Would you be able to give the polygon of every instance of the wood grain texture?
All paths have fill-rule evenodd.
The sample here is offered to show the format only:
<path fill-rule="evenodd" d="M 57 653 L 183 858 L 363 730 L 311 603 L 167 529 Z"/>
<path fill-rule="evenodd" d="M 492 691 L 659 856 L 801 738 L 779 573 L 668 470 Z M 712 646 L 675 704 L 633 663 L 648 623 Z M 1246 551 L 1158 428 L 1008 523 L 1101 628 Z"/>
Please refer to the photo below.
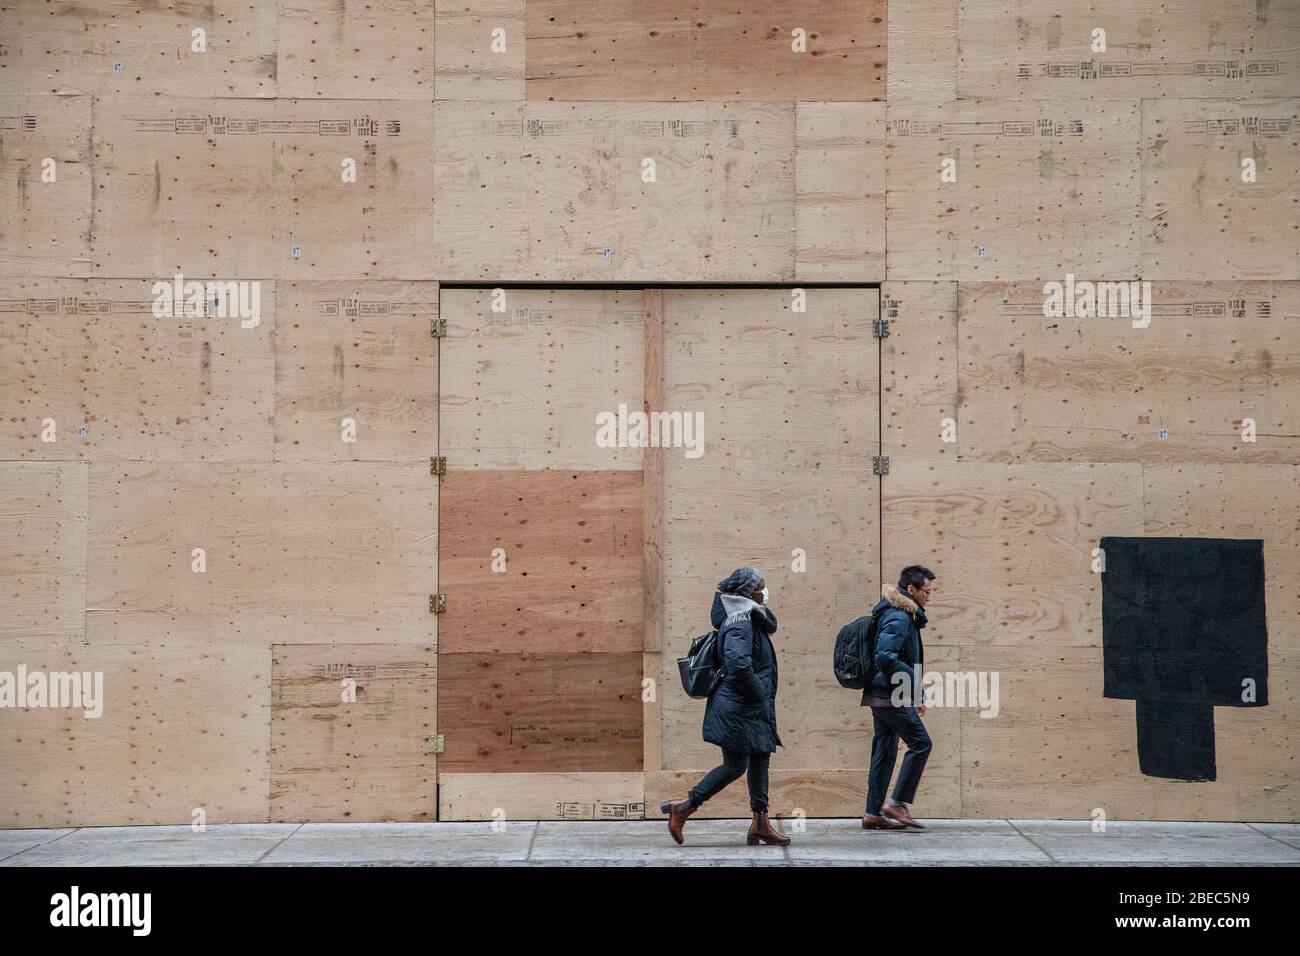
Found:
<path fill-rule="evenodd" d="M 885 99 L 885 0 L 856 3 L 849 0 L 794 0 L 785 3 L 729 4 L 716 0 L 664 0 L 651 6 L 631 0 L 611 0 L 595 5 L 576 0 L 532 0 L 527 5 L 527 93 L 529 100 L 643 100 L 860 101 Z M 795 53 L 792 33 L 797 28 L 806 33 L 806 50 Z"/>
<path fill-rule="evenodd" d="M 277 3 L 241 0 L 210 0 L 202 5 L 168 5 L 126 0 L 99 0 L 89 4 L 12 2 L 0 9 L 0 35 L 8 39 L 1 76 L 7 89 L 15 92 L 107 95 L 123 93 L 197 96 L 274 97 L 277 89 Z M 204 29 L 205 51 L 195 51 L 195 28 Z"/>
<path fill-rule="evenodd" d="M 499 819 L 504 822 L 526 820 L 639 820 L 645 817 L 643 777 L 641 773 L 446 773 L 439 777 L 439 819 L 443 821 L 483 821 Z"/>
<path fill-rule="evenodd" d="M 1024 647 L 962 647 L 964 669 L 999 672 L 1001 708 L 997 718 L 987 720 L 974 710 L 961 712 L 962 774 L 962 812 L 969 817 L 1090 819 L 1099 807 L 1109 820 L 1294 820 L 1300 812 L 1300 797 L 1294 781 L 1295 743 L 1300 720 L 1296 694 L 1300 686 L 1300 670 L 1290 649 L 1283 658 L 1270 652 L 1270 704 L 1262 708 L 1215 708 L 1217 780 L 1194 783 L 1142 775 L 1138 766 L 1134 701 L 1104 699 L 1101 647 Z"/>
<path fill-rule="evenodd" d="M 927 648 L 933 645 L 1101 646 L 1101 585 L 1092 569 L 1093 553 L 1103 535 L 1138 535 L 1142 533 L 1142 466 L 1135 464 L 1042 464 L 1006 465 L 948 461 L 926 464 L 891 460 L 890 474 L 881 481 L 885 579 L 892 581 L 901 567 L 922 563 L 936 572 L 935 593 L 927 612 L 932 622 L 925 635 Z"/>
<path fill-rule="evenodd" d="M 432 3 L 411 3 L 404 0 L 372 0 L 364 4 L 338 4 L 328 0 L 278 0 L 277 95 L 284 97 L 431 99 L 434 88 L 435 15 Z"/>
<path fill-rule="evenodd" d="M 504 292 L 504 312 L 492 312 L 493 292 L 486 290 L 443 289 L 441 314 L 447 322 L 447 335 L 440 344 L 440 447 L 450 469 L 642 469 L 642 448 L 597 446 L 597 415 L 603 412 L 617 413 L 620 403 L 637 412 L 643 403 L 644 321 L 642 297 L 640 291 L 544 290 L 511 289 Z"/>
<path fill-rule="evenodd" d="M 0 207 L 6 211 L 0 223 L 0 276 L 85 276 L 91 274 L 92 175 L 90 137 L 91 97 L 31 95 L 0 95 Z M 9 69 L 0 68 L 8 92 Z M 6 30 L 0 30 L 0 35 L 15 36 Z"/>
<path fill-rule="evenodd" d="M 1144 103 L 1142 121 L 1142 276 L 1151 279 L 1300 279 L 1300 98 L 1269 100 L 1158 100 Z M 1256 182 L 1242 182 L 1244 160 L 1254 160 Z"/>
<path fill-rule="evenodd" d="M 798 103 L 796 107 L 795 194 L 795 281 L 880 281 L 885 273 L 884 104 L 855 103 Z"/>
<path fill-rule="evenodd" d="M 646 652 L 657 653 L 663 650 L 664 611 L 664 556 L 663 447 L 651 446 L 643 449 L 644 545 L 644 569 L 645 579 L 644 612 L 645 627 L 642 646 Z M 666 412 L 664 392 L 664 359 L 663 290 L 648 289 L 643 294 L 644 316 L 643 410 L 648 414 Z"/>
<path fill-rule="evenodd" d="M 525 98 L 525 0 L 435 0 L 436 17 L 435 94 L 441 100 L 521 100 Z M 503 49 L 494 45 L 493 31 L 502 30 Z"/>
<path fill-rule="evenodd" d="M 204 642 L 97 645 L 32 640 L 0 643 L 0 669 L 12 673 L 23 663 L 29 672 L 102 673 L 102 716 L 87 718 L 85 708 L 0 709 L 0 763 L 22 772 L 0 774 L 0 810 L 5 828 L 101 826 L 190 825 L 202 809 L 206 823 L 268 822 L 268 745 L 271 716 L 269 647 L 216 645 Z"/>
<path fill-rule="evenodd" d="M 957 79 L 959 0 L 908 0 L 908 2 L 891 4 L 888 14 L 888 35 L 889 63 L 887 81 L 887 100 L 890 106 L 945 103 L 957 99 Z"/>
<path fill-rule="evenodd" d="M 951 460 L 957 455 L 958 443 L 945 440 L 945 420 L 957 421 L 958 373 L 958 284 L 954 282 L 887 282 L 881 289 L 881 314 L 889 323 L 889 335 L 881 340 L 881 441 L 884 456 L 908 462 Z"/>
<path fill-rule="evenodd" d="M 942 106 L 908 106 L 891 112 L 887 123 L 887 168 L 888 278 L 892 280 L 987 280 L 1065 276 L 1066 272 L 1098 278 L 1133 279 L 1139 266 L 1140 115 L 1137 103 L 979 103 L 963 101 Z M 944 160 L 955 160 L 955 182 L 943 182 Z"/>
<path fill-rule="evenodd" d="M 4 461 L 0 463 L 0 539 L 6 543 L 0 551 L 0 647 L 21 639 L 42 640 L 50 644 L 85 640 L 87 518 L 88 510 L 88 465 L 77 462 L 48 462 Z"/>
<path fill-rule="evenodd" d="M 631 471 L 468 471 L 451 473 L 442 480 L 440 491 L 440 589 L 448 595 L 447 609 L 440 617 L 440 648 L 445 653 L 640 652 L 644 634 L 643 476 Z"/>
<path fill-rule="evenodd" d="M 960 291 L 960 427 L 958 449 L 962 459 L 990 461 L 1293 462 L 1300 459 L 1300 438 L 1292 427 L 1300 410 L 1300 283 L 1150 283 L 1150 327 L 1134 329 L 1131 317 L 1044 317 L 1044 284 L 962 284 Z M 1256 422 L 1256 441 L 1243 441 L 1243 420 Z"/>
<path fill-rule="evenodd" d="M 428 595 L 436 590 L 437 505 L 434 482 L 426 466 L 350 462 L 326 466 L 283 464 L 167 464 L 123 463 L 91 467 L 87 602 L 89 642 L 216 641 L 223 643 L 426 643 L 435 639 L 434 616 L 428 612 Z M 206 549 L 206 572 L 193 572 L 194 548 Z"/>
<path fill-rule="evenodd" d="M 642 769 L 641 652 L 632 653 L 514 654 L 441 653 L 439 661 L 439 727 L 445 738 L 445 750 L 438 763 L 442 773 L 637 772 Z"/>
<path fill-rule="evenodd" d="M 426 822 L 436 819 L 436 755 L 429 752 L 429 740 L 437 731 L 437 649 L 431 645 L 388 645 L 304 644 L 273 646 L 270 769 L 270 817 L 272 822 Z"/>
<path fill-rule="evenodd" d="M 1157 6 L 1114 0 L 1095 0 L 1085 6 L 1054 0 L 1017 0 L 1016 4 L 961 0 L 958 84 L 961 98 L 1007 99 L 1019 96 L 1100 99 L 1143 97 L 1246 97 L 1292 93 L 1300 66 L 1300 5 L 1293 0 L 1259 4 L 1251 0 L 1223 0 L 1209 8 L 1198 0 L 1167 0 Z M 1093 30 L 1105 30 L 1105 51 L 1097 51 Z"/>
<path fill-rule="evenodd" d="M 439 316 L 437 283 L 349 282 L 306 282 L 281 283 L 275 293 L 281 322 L 275 330 L 275 457 L 277 461 L 365 460 L 395 462 L 426 462 L 437 450 L 438 343 L 430 328 Z M 343 441 L 343 419 L 355 421 L 355 442 Z"/>
<path fill-rule="evenodd" d="M 426 263 L 440 279 L 577 281 L 732 280 L 772 281 L 793 276 L 794 172 L 794 110 L 792 104 L 718 103 L 647 104 L 441 101 L 435 104 L 434 213 L 438 224 Z M 645 159 L 655 160 L 655 182 L 642 181 Z"/>
<path fill-rule="evenodd" d="M 152 280 L 0 280 L 0 402 L 8 411 L 0 425 L 0 456 L 25 459 L 144 460 L 268 460 L 271 437 L 273 366 L 271 352 L 275 292 L 269 283 L 262 285 L 257 325 L 246 329 L 237 315 L 153 315 Z M 43 441 L 47 418 L 54 420 L 56 441 Z"/>
<path fill-rule="evenodd" d="M 102 274 L 236 278 L 432 278 L 428 252 L 432 239 L 432 116 L 428 103 L 397 100 L 229 100 L 105 97 L 95 101 L 96 183 L 92 243 L 96 270 Z M 355 161 L 356 182 L 344 181 L 344 160 Z"/>

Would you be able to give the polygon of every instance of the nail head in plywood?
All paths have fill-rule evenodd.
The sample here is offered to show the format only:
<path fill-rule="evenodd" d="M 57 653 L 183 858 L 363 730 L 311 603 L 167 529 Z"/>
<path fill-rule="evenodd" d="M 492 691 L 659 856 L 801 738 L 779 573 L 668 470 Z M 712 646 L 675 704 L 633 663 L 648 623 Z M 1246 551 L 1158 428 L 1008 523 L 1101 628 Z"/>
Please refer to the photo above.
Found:
<path fill-rule="evenodd" d="M 272 822 L 424 822 L 436 819 L 436 757 L 429 752 L 428 740 L 437 730 L 437 651 L 433 645 L 278 644 L 273 647 L 270 817 Z"/>
<path fill-rule="evenodd" d="M 1300 205 L 1300 98 L 1269 100 L 1153 100 L 1143 104 L 1142 141 L 1142 200 L 1141 263 L 1143 279 L 1300 279 L 1300 228 L 1296 206 Z M 1253 161 L 1255 182 L 1243 182 L 1245 159 Z"/>
<path fill-rule="evenodd" d="M 0 614 L 4 626 L 0 647 L 15 639 L 41 639 L 52 643 L 84 641 L 85 635 L 88 466 L 80 462 L 50 462 L 0 461 L 0 539 L 6 543 L 0 553 Z"/>
<path fill-rule="evenodd" d="M 428 104 L 417 101 L 226 100 L 108 97 L 96 101 L 96 153 L 114 159 L 96 172 L 93 244 L 96 269 L 111 274 L 172 276 L 177 270 L 192 278 L 432 278 L 427 251 L 432 241 L 432 117 Z M 355 161 L 356 182 L 344 181 L 344 161 Z"/>
<path fill-rule="evenodd" d="M 442 310 L 450 331 L 440 345 L 440 449 L 461 469 L 526 469 L 641 470 L 642 448 L 597 445 L 599 413 L 618 415 L 621 404 L 633 413 L 642 410 L 644 350 L 642 294 L 638 291 L 547 290 L 504 289 L 505 312 L 492 312 L 493 290 L 443 289 Z"/>
<path fill-rule="evenodd" d="M 978 280 L 1062 277 L 1068 272 L 1100 278 L 1129 278 L 1138 273 L 1140 186 L 1139 150 L 1140 122 L 1138 103 L 1068 104 L 1033 101 L 1008 103 L 957 102 L 941 106 L 909 106 L 891 112 L 887 124 L 887 169 L 888 277 L 892 280 Z M 955 181 L 944 181 L 944 173 L 955 174 Z"/>
<path fill-rule="evenodd" d="M 277 461 L 364 460 L 394 462 L 422 462 L 437 445 L 437 343 L 427 335 L 428 323 L 438 315 L 438 286 L 432 282 L 307 282 L 280 283 L 277 288 L 276 377 L 275 456 Z M 355 442 L 343 441 L 343 419 L 355 421 Z"/>
<path fill-rule="evenodd" d="M 642 649 L 644 576 L 642 474 L 631 471 L 508 471 L 468 470 L 447 481 L 440 494 L 440 584 L 458 599 L 440 623 L 440 648 L 444 652 L 638 652 Z"/>
<path fill-rule="evenodd" d="M 426 612 L 430 585 L 436 585 L 437 496 L 423 466 L 355 462 L 330 465 L 143 463 L 92 466 L 88 574 L 88 640 L 113 643 L 210 638 L 230 643 L 293 639 L 297 643 L 419 643 L 433 640 L 436 620 Z M 195 573 L 192 549 L 205 548 L 206 571 Z"/>
<path fill-rule="evenodd" d="M 275 319 L 274 284 L 262 282 L 256 299 L 234 293 L 222 304 L 257 303 L 256 317 L 243 320 L 234 310 L 222 318 L 211 300 L 201 304 L 208 314 L 188 314 L 184 301 L 175 301 L 177 315 L 153 315 L 158 298 L 152 280 L 75 280 L 31 279 L 0 281 L 0 360 L 15 376 L 0 381 L 0 403 L 12 411 L 0 425 L 0 457 L 97 460 L 266 460 L 270 449 L 273 369 L 271 343 Z M 54 419 L 56 442 L 42 441 L 45 419 Z"/>
<path fill-rule="evenodd" d="M 882 288 L 881 311 L 892 333 L 881 340 L 882 446 L 887 456 L 899 462 L 935 461 L 955 457 L 960 444 L 944 441 L 944 419 L 957 420 L 957 282 L 886 282 Z"/>
<path fill-rule="evenodd" d="M 0 207 L 5 210 L 4 242 L 0 252 L 0 276 L 83 276 L 91 274 L 92 172 L 89 130 L 91 126 L 91 97 L 31 95 L 0 95 Z M 20 75 L 6 66 L 6 79 Z M 45 181 L 48 173 L 54 176 L 54 182 Z M 0 31 L 5 37 L 21 35 Z"/>
<path fill-rule="evenodd" d="M 1294 462 L 1300 455 L 1300 440 L 1294 427 L 1300 405 L 1300 283 L 1146 283 L 1146 294 L 1137 281 L 1100 290 L 1106 312 L 1117 302 L 1150 307 L 1150 326 L 1134 329 L 1132 316 L 1044 316 L 1045 283 L 962 284 L 960 291 L 960 382 L 962 401 L 957 448 L 962 459 L 1003 462 L 1049 461 L 1222 462 Z M 1091 290 L 1077 280 L 1060 291 L 1074 303 Z M 1256 421 L 1256 441 L 1243 441 L 1243 419 Z"/>
<path fill-rule="evenodd" d="M 14 672 L 20 662 L 29 672 L 102 673 L 101 716 L 86 718 L 86 707 L 40 707 L 6 715 L 7 731 L 0 735 L 0 762 L 23 772 L 0 774 L 0 821 L 6 827 L 31 828 L 97 826 L 192 825 L 200 809 L 207 824 L 268 822 L 269 778 L 267 749 L 271 722 L 271 656 L 269 646 L 215 644 L 202 641 L 108 645 L 27 640 L 0 644 L 0 670 Z"/>
<path fill-rule="evenodd" d="M 436 16 L 435 95 L 439 100 L 523 100 L 525 96 L 525 0 L 435 0 Z"/>

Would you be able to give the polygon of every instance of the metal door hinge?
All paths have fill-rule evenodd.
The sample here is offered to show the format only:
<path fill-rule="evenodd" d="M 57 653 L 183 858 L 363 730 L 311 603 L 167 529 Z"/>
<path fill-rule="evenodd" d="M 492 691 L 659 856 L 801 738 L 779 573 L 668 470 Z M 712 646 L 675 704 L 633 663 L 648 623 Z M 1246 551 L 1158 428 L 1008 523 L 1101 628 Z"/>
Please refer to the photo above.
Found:
<path fill-rule="evenodd" d="M 445 593 L 439 593 L 429 595 L 429 609 L 431 613 L 438 614 L 445 612 L 446 608 L 446 597 Z"/>
<path fill-rule="evenodd" d="M 433 754 L 442 754 L 445 750 L 445 742 L 444 735 L 438 734 L 427 738 L 428 753 Z"/>
<path fill-rule="evenodd" d="M 890 327 L 889 320 L 885 319 L 874 319 L 872 325 L 873 337 L 878 338 L 888 337 L 890 333 Z"/>
<path fill-rule="evenodd" d="M 440 476 L 445 474 L 446 470 L 446 458 L 441 456 L 436 457 L 431 457 L 430 462 L 430 474 Z"/>
<path fill-rule="evenodd" d="M 884 475 L 889 473 L 889 468 L 890 460 L 888 456 L 873 456 L 872 461 L 872 473 L 875 475 Z"/>
<path fill-rule="evenodd" d="M 447 326 L 445 318 L 431 319 L 431 337 L 438 338 L 446 336 L 447 332 Z"/>

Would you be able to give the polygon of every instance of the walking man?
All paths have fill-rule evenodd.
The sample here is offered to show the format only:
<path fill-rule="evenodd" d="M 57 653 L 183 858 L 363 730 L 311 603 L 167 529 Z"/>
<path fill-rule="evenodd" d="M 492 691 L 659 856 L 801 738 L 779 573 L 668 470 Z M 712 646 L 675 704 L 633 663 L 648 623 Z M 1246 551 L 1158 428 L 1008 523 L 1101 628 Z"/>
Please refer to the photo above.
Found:
<path fill-rule="evenodd" d="M 864 690 L 861 705 L 870 707 L 874 724 L 864 829 L 925 828 L 913 819 L 907 805 L 913 801 L 931 748 L 931 740 L 920 718 L 926 713 L 921 683 L 923 672 L 923 648 L 920 632 L 928 623 L 924 609 L 930 598 L 935 574 L 925 566 L 911 565 L 901 571 L 897 588 L 887 585 L 871 614 L 876 620 L 874 675 Z M 895 765 L 900 738 L 908 746 L 891 800 L 885 797 Z"/>

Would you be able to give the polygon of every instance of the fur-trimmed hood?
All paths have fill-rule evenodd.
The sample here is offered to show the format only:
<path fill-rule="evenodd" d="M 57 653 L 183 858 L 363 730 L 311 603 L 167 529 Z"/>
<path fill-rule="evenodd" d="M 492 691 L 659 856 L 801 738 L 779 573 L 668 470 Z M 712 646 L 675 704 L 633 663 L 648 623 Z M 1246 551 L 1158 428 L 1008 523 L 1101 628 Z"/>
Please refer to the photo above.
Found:
<path fill-rule="evenodd" d="M 872 612 L 877 615 L 888 606 L 904 612 L 910 615 L 918 629 L 926 626 L 927 622 L 925 611 L 907 594 L 900 591 L 895 585 L 885 585 L 882 589 L 880 602 Z"/>

